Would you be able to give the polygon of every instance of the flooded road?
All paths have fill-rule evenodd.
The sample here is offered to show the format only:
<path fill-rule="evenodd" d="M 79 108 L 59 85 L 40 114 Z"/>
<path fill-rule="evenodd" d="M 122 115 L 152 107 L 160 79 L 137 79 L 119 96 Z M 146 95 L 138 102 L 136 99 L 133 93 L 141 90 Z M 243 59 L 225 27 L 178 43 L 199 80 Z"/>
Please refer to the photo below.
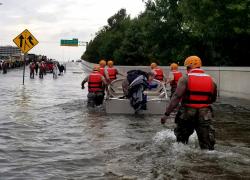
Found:
<path fill-rule="evenodd" d="M 220 99 L 214 106 L 216 135 L 217 143 L 214 151 L 201 151 L 195 134 L 191 136 L 189 146 L 175 143 L 173 115 L 165 126 L 160 125 L 160 116 L 144 116 L 106 115 L 103 108 L 93 109 L 86 109 L 86 90 L 81 90 L 80 84 L 84 76 L 82 64 L 69 63 L 66 74 L 53 80 L 52 74 L 47 74 L 43 80 L 37 78 L 29 79 L 27 72 L 25 86 L 22 86 L 22 70 L 13 70 L 4 75 L 0 73 L 0 179 L 8 180 L 17 179 L 56 179 L 60 180 L 67 179 L 159 179 L 250 179 L 250 102 L 236 99 Z"/>

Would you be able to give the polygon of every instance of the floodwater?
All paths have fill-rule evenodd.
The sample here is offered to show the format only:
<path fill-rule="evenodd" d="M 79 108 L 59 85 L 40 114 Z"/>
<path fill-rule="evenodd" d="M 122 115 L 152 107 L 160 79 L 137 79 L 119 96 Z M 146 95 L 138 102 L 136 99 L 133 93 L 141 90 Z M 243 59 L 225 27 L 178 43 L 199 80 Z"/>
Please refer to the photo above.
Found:
<path fill-rule="evenodd" d="M 165 126 L 160 125 L 160 116 L 106 115 L 102 107 L 91 109 L 86 108 L 86 89 L 82 91 L 80 84 L 84 76 L 85 69 L 78 63 L 68 63 L 66 74 L 53 79 L 51 74 L 47 74 L 43 80 L 37 78 L 29 79 L 27 72 L 25 86 L 22 85 L 22 70 L 13 70 L 4 75 L 0 73 L 0 179 L 6 180 L 39 179 L 63 180 L 92 179 L 193 179 L 250 179 L 250 102 L 237 99 L 221 99 L 214 105 L 215 115 L 215 123 L 217 143 L 214 151 L 200 151 L 195 133 L 191 136 L 190 143 L 186 145 L 176 143 L 173 131 L 174 126 L 173 115 Z"/>

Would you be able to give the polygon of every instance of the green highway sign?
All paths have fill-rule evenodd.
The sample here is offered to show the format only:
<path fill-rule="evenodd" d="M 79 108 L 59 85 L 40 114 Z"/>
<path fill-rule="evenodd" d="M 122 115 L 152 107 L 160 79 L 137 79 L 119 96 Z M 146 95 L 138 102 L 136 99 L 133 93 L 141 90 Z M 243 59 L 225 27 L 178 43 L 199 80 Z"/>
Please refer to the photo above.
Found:
<path fill-rule="evenodd" d="M 62 39 L 60 43 L 61 46 L 78 46 L 78 39 L 75 38 L 71 40 L 66 40 Z"/>

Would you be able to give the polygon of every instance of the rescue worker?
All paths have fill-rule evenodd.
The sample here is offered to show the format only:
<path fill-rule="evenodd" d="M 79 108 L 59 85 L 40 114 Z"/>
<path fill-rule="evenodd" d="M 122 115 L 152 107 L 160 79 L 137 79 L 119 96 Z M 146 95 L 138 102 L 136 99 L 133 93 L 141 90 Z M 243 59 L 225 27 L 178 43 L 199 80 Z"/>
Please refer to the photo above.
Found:
<path fill-rule="evenodd" d="M 179 80 L 182 76 L 182 74 L 179 70 L 178 72 L 178 65 L 176 63 L 172 63 L 170 66 L 171 73 L 170 71 L 168 79 L 166 83 L 166 84 L 170 83 L 171 89 L 171 93 L 170 98 L 172 97 L 177 87 L 177 84 Z"/>
<path fill-rule="evenodd" d="M 88 100 L 88 106 L 92 107 L 97 106 L 102 104 L 104 99 L 105 93 L 105 86 L 107 83 L 104 77 L 100 73 L 100 67 L 98 66 L 94 66 L 92 73 L 88 76 L 82 81 L 82 89 L 86 88 L 84 86 L 87 81 L 88 83 L 88 96 L 87 94 Z"/>
<path fill-rule="evenodd" d="M 43 61 L 42 61 L 39 66 L 39 78 L 42 79 L 43 79 L 44 74 L 45 70 L 45 65 Z"/>
<path fill-rule="evenodd" d="M 197 56 L 190 56 L 185 60 L 184 65 L 189 69 L 187 75 L 182 77 L 179 81 L 175 92 L 169 104 L 166 109 L 165 115 L 161 119 L 161 123 L 164 124 L 171 112 L 178 106 L 179 102 L 181 102 L 181 106 L 177 113 L 175 119 L 176 127 L 174 131 L 177 141 L 186 144 L 188 143 L 189 137 L 195 130 L 197 134 L 199 142 L 200 148 L 203 149 L 213 150 L 215 142 L 215 131 L 211 124 L 213 120 L 213 115 L 211 104 L 216 101 L 217 95 L 217 88 L 216 84 L 211 76 L 207 74 L 200 68 L 202 65 L 201 59 Z"/>
<path fill-rule="evenodd" d="M 117 79 L 117 76 L 118 74 L 124 76 L 124 75 L 120 73 L 117 69 L 118 68 L 115 68 L 113 64 L 114 64 L 112 60 L 109 60 L 107 64 L 108 64 L 108 66 L 107 70 L 110 81 L 111 82 L 116 79 Z"/>
<path fill-rule="evenodd" d="M 104 76 L 107 82 L 109 82 L 110 81 L 108 73 L 106 68 L 105 67 L 106 65 L 106 61 L 104 60 L 100 60 L 99 63 L 100 67 L 98 68 L 100 69 L 99 72 L 100 74 Z"/>
<path fill-rule="evenodd" d="M 155 75 L 155 79 L 159 80 L 160 81 L 165 81 L 166 78 L 164 77 L 166 77 L 162 69 L 158 67 L 158 66 L 154 61 L 152 64 L 151 62 L 150 68 L 151 66 L 151 70 Z"/>
<path fill-rule="evenodd" d="M 32 64 L 31 62 L 29 67 L 30 69 L 30 78 L 33 79 L 34 79 L 35 69 L 35 65 L 33 61 Z"/>

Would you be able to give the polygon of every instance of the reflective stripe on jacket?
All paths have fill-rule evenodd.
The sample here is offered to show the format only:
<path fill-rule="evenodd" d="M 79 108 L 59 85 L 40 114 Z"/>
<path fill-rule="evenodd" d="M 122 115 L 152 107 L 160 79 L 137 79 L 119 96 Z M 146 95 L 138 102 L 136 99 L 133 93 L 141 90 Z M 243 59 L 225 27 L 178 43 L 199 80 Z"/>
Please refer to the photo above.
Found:
<path fill-rule="evenodd" d="M 104 91 L 103 86 L 102 79 L 102 75 L 98 72 L 93 72 L 89 75 L 88 82 L 88 91 L 91 92 L 96 93 L 94 92 L 99 92 Z"/>
<path fill-rule="evenodd" d="M 204 70 L 200 69 L 194 69 L 189 72 L 188 77 L 187 90 L 186 94 L 183 99 L 182 102 L 183 105 L 189 107 L 196 108 L 200 108 L 209 107 L 212 102 L 212 100 L 211 100 L 214 90 L 214 86 L 212 78 L 210 75 L 204 73 Z"/>

